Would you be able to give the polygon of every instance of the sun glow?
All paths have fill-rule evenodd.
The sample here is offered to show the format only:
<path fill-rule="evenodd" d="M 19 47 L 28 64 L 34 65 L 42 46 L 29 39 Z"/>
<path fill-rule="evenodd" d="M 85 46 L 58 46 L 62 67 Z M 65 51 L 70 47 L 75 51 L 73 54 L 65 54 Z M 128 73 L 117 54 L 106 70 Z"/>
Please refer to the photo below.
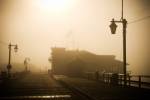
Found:
<path fill-rule="evenodd" d="M 41 9 L 45 11 L 56 12 L 64 12 L 71 8 L 72 4 L 73 4 L 73 0 L 39 0 L 38 4 L 40 8 Z"/>

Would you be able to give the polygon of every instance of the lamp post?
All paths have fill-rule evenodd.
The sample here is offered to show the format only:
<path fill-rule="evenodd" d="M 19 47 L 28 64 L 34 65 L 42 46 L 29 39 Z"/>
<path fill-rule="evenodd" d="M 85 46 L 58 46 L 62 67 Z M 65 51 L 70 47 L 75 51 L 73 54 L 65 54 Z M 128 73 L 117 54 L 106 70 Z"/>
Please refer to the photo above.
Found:
<path fill-rule="evenodd" d="M 17 52 L 18 48 L 17 44 L 15 45 L 14 45 L 10 43 L 8 46 L 9 52 L 9 56 L 7 68 L 8 72 L 8 77 L 10 77 L 10 71 L 12 67 L 11 64 L 11 47 L 14 47 L 14 51 Z"/>
<path fill-rule="evenodd" d="M 126 73 L 127 75 L 126 71 L 127 67 L 126 69 L 126 32 L 127 24 L 127 20 L 123 18 L 123 0 L 122 1 L 122 16 L 120 21 L 114 20 L 113 18 L 110 25 L 111 33 L 114 34 L 116 33 L 116 29 L 117 27 L 116 23 L 122 23 L 123 29 L 123 67 L 124 79 L 124 83 L 125 87 L 127 83 L 127 78 Z"/>

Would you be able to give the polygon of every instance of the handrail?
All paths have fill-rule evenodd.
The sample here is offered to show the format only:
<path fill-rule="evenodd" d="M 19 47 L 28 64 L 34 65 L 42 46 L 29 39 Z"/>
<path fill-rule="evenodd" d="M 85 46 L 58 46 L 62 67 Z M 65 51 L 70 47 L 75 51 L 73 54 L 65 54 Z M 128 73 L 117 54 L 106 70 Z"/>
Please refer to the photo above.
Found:
<path fill-rule="evenodd" d="M 124 85 L 124 74 L 117 74 L 116 80 L 113 76 L 112 77 L 113 73 L 104 73 L 98 74 L 98 79 L 95 77 L 97 77 L 95 72 L 86 72 L 86 74 L 88 77 L 88 79 L 94 79 L 99 81 L 100 80 L 104 82 L 109 84 L 113 84 L 113 80 L 114 81 L 118 82 L 115 84 L 120 85 Z M 140 88 L 145 88 L 143 87 L 150 88 L 150 75 L 129 75 L 128 73 L 127 78 L 127 85 L 130 86 L 136 86 L 137 87 L 138 86 Z M 146 81 L 142 79 L 149 79 L 149 81 Z"/>

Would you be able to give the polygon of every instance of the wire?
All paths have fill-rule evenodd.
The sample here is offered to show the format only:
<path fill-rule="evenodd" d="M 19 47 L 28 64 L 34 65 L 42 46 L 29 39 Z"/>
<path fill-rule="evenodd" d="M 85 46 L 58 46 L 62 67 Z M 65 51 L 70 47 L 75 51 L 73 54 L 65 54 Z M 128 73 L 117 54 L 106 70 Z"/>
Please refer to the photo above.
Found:
<path fill-rule="evenodd" d="M 148 20 L 150 17 L 150 15 L 145 17 L 132 21 L 129 23 L 127 24 L 131 24 L 139 22 L 144 20 Z"/>

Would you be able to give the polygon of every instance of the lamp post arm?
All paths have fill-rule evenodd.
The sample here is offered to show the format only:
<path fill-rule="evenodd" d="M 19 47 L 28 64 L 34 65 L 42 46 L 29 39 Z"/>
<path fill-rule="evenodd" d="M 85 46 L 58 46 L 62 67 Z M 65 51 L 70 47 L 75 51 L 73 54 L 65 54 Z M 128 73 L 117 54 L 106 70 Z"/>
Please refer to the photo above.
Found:
<path fill-rule="evenodd" d="M 17 46 L 15 45 L 10 45 L 13 46 Z"/>
<path fill-rule="evenodd" d="M 112 22 L 119 23 L 123 23 L 123 21 L 111 20 L 113 21 L 109 21 Z"/>

